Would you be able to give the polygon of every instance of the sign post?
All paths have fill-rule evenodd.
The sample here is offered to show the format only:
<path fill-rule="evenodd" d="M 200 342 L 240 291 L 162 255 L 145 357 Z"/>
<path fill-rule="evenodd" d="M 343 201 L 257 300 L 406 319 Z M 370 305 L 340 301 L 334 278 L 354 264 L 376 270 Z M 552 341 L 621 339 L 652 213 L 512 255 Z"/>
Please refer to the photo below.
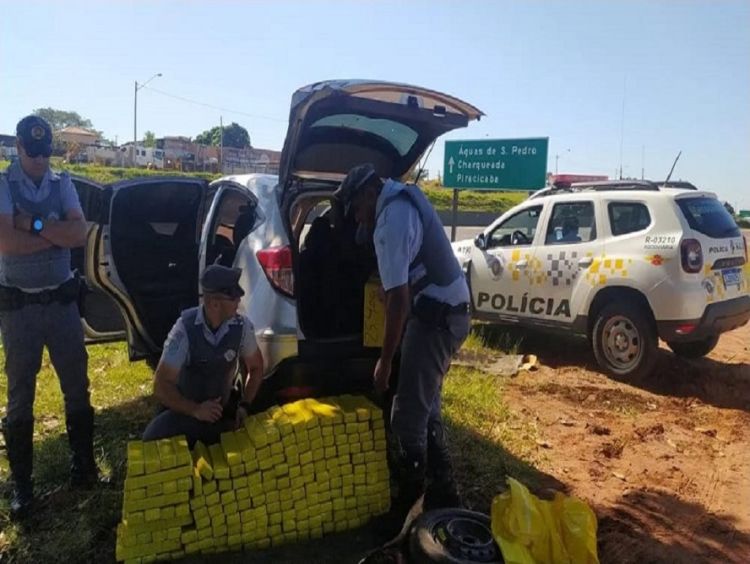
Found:
<path fill-rule="evenodd" d="M 528 191 L 543 188 L 546 182 L 548 147 L 548 138 L 528 138 L 524 139 L 497 139 L 454 141 L 445 141 L 443 184 L 446 188 L 454 188 L 451 240 L 455 240 L 457 217 L 458 189 L 467 189 L 497 191 Z"/>

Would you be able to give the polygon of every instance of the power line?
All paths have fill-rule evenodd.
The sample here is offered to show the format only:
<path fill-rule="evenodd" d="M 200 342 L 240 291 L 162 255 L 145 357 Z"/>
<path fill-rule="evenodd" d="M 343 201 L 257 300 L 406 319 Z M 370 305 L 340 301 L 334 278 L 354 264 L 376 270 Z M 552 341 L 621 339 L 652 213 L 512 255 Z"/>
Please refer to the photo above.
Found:
<path fill-rule="evenodd" d="M 158 94 L 192 104 L 201 106 L 228 113 L 241 115 L 252 118 L 256 118 L 285 123 L 288 120 L 267 116 L 257 114 L 253 114 L 237 110 L 230 109 L 213 105 L 170 93 L 148 86 L 144 86 L 143 89 L 149 90 Z"/>

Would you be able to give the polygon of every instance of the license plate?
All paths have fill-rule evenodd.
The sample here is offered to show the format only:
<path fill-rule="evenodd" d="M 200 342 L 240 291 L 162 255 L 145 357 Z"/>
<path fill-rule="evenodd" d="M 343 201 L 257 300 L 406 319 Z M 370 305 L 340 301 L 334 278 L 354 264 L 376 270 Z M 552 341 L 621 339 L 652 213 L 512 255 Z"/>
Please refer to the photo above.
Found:
<path fill-rule="evenodd" d="M 733 269 L 727 269 L 722 271 L 723 282 L 726 289 L 728 289 L 733 286 L 735 286 L 739 289 L 741 287 L 742 277 L 742 271 L 738 268 Z"/>

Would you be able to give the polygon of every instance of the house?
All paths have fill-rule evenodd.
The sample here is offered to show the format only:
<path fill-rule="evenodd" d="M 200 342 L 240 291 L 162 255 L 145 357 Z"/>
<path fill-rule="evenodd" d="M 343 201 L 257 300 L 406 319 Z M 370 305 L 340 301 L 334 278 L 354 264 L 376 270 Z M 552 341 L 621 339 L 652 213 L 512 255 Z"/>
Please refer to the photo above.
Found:
<path fill-rule="evenodd" d="M 0 134 L 0 159 L 10 160 L 11 159 L 17 157 L 16 140 L 16 135 L 8 135 Z"/>
<path fill-rule="evenodd" d="M 71 126 L 56 131 L 56 134 L 60 141 L 68 145 L 75 144 L 83 147 L 97 144 L 99 140 L 99 133 L 89 129 L 79 127 Z"/>

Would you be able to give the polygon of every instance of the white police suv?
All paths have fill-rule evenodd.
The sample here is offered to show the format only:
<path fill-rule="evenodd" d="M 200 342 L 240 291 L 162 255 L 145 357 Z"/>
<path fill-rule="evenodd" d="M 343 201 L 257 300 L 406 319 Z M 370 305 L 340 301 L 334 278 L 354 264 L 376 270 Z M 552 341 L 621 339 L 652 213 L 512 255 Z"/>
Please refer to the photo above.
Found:
<path fill-rule="evenodd" d="M 695 358 L 708 354 L 716 345 L 720 334 L 745 324 L 750 318 L 750 267 L 746 241 L 731 216 L 712 193 L 703 192 L 686 183 L 660 183 L 627 180 L 576 184 L 563 188 L 546 188 L 503 215 L 471 241 L 454 242 L 454 249 L 468 276 L 475 318 L 567 331 L 587 335 L 599 365 L 608 372 L 619 377 L 636 377 L 649 374 L 654 366 L 659 337 L 678 355 Z"/>

